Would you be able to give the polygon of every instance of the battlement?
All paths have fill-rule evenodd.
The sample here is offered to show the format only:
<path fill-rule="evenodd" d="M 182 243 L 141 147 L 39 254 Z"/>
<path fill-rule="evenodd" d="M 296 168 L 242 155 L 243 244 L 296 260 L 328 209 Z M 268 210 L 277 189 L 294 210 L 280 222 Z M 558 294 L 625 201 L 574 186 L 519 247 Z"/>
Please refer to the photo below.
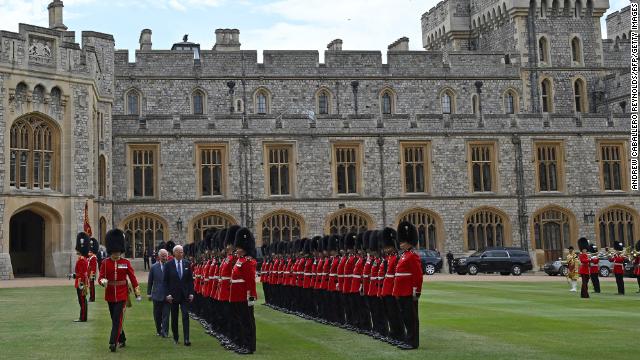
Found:
<path fill-rule="evenodd" d="M 623 8 L 608 15 L 606 19 L 607 34 L 607 38 L 613 40 L 625 40 L 630 38 L 631 25 L 630 20 L 630 5 Z"/>

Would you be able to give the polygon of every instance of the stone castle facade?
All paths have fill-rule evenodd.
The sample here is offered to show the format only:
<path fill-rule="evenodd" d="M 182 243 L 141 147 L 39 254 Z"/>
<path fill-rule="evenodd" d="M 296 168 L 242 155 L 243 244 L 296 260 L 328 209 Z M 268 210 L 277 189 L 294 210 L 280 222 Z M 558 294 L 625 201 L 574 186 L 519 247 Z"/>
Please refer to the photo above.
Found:
<path fill-rule="evenodd" d="M 168 50 L 153 49 L 151 29 L 143 29 L 133 63 L 127 50 L 115 50 L 112 35 L 83 31 L 80 45 L 62 23 L 62 0 L 50 3 L 50 29 L 21 24 L 18 33 L 0 31 L 0 215 L 0 279 L 23 274 L 62 276 L 69 270 L 76 233 L 82 229 L 85 203 L 95 237 L 101 240 L 108 228 L 121 227 L 129 236 L 127 255 L 140 265 L 144 249 L 166 239 L 179 243 L 198 241 L 207 227 L 238 223 L 254 230 L 258 244 L 331 232 L 357 231 L 395 225 L 404 218 L 420 227 L 421 247 L 460 254 L 495 245 L 526 247 L 539 267 L 584 235 L 604 248 L 617 239 L 629 244 L 640 237 L 639 194 L 630 188 L 629 118 L 629 6 L 607 17 L 608 39 L 602 39 L 600 21 L 609 1 L 444 0 L 421 17 L 424 51 L 409 51 L 407 37 L 390 44 L 384 64 L 381 51 L 343 51 L 341 39 L 331 41 L 320 64 L 318 51 L 263 51 L 263 62 L 258 64 L 256 51 L 241 49 L 239 30 L 216 29 L 216 45 L 209 51 L 185 39 Z"/>

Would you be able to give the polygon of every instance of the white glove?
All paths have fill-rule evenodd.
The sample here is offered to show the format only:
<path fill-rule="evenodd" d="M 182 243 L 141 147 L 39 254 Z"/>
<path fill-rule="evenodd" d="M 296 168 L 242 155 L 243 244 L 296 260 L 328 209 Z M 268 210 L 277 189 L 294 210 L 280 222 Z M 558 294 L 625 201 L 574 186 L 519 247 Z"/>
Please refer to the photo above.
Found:
<path fill-rule="evenodd" d="M 255 300 L 257 300 L 253 297 L 249 297 L 248 300 L 248 306 L 254 306 L 255 304 Z"/>
<path fill-rule="evenodd" d="M 99 282 L 100 285 L 104 287 L 105 287 L 108 282 L 109 281 L 105 278 L 102 278 Z"/>
<path fill-rule="evenodd" d="M 136 301 L 140 302 L 142 299 L 142 297 L 141 296 L 137 296 L 136 299 Z"/>

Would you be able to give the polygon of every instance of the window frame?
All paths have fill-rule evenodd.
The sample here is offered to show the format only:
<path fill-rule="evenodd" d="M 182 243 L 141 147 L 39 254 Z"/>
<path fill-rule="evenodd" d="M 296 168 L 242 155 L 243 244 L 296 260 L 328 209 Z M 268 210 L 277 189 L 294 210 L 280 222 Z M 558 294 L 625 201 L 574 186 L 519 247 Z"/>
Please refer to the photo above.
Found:
<path fill-rule="evenodd" d="M 571 61 L 572 65 L 576 66 L 580 66 L 584 65 L 584 60 L 582 40 L 577 34 L 571 34 L 569 38 L 569 43 L 571 51 Z M 577 48 L 575 51 L 574 48 L 574 40 L 577 40 Z M 576 52 L 578 58 L 577 61 L 574 57 L 574 52 Z"/>
<path fill-rule="evenodd" d="M 363 181 L 362 170 L 364 162 L 364 146 L 362 141 L 331 141 L 331 166 L 333 189 L 333 195 L 342 197 L 357 196 L 362 196 L 364 188 L 362 182 Z M 340 148 L 355 148 L 356 150 L 356 192 L 352 193 L 338 193 L 338 179 L 336 150 Z"/>
<path fill-rule="evenodd" d="M 430 180 L 431 172 L 432 152 L 431 141 L 421 141 L 409 140 L 407 141 L 400 141 L 399 153 L 400 161 L 401 185 L 402 193 L 405 195 L 427 195 L 431 193 L 431 178 Z M 424 152 L 424 192 L 408 192 L 406 186 L 406 160 L 404 155 L 405 149 L 412 147 L 422 147 Z"/>
<path fill-rule="evenodd" d="M 503 96 L 503 109 L 505 114 L 511 115 L 516 114 L 520 112 L 519 105 L 519 96 L 517 92 L 513 88 L 509 88 L 504 91 Z M 508 112 L 507 104 L 509 95 L 512 95 L 513 99 L 513 112 Z"/>
<path fill-rule="evenodd" d="M 540 109 L 542 113 L 554 113 L 554 89 L 553 80 L 548 77 L 543 77 L 540 82 L 540 95 L 541 107 Z M 548 90 L 549 94 L 547 95 L 546 102 L 543 92 L 543 85 L 546 81 L 549 86 Z M 547 111 L 544 110 L 545 104 L 547 105 Z"/>
<path fill-rule="evenodd" d="M 107 163 L 105 154 L 100 154 L 98 158 L 98 198 L 107 198 L 107 185 L 106 187 L 107 179 Z"/>
<path fill-rule="evenodd" d="M 271 113 L 271 93 L 267 88 L 263 87 L 259 87 L 259 88 L 255 90 L 253 97 L 254 107 L 254 114 L 262 115 L 266 115 Z M 265 98 L 265 111 L 260 113 L 260 105 L 258 101 L 260 95 L 263 95 Z"/>
<path fill-rule="evenodd" d="M 194 162 L 196 166 L 196 197 L 203 199 L 207 199 L 226 198 L 228 194 L 228 183 L 229 149 L 229 144 L 225 142 L 217 142 L 213 143 L 207 142 L 196 142 L 194 148 Z M 221 173 L 220 194 L 206 195 L 202 192 L 202 150 L 220 150 L 222 155 L 221 164 Z"/>
<path fill-rule="evenodd" d="M 160 182 L 160 171 L 159 171 L 161 159 L 160 154 L 160 143 L 127 143 L 127 179 L 128 177 L 127 195 L 128 199 L 159 199 L 160 195 L 160 190 L 159 186 Z M 146 151 L 150 150 L 154 152 L 153 173 L 154 178 L 153 180 L 154 192 L 152 196 L 134 196 L 135 191 L 134 166 L 133 157 L 136 151 Z"/>
<path fill-rule="evenodd" d="M 263 160 L 264 186 L 265 195 L 268 197 L 275 197 L 279 198 L 286 197 L 295 197 L 297 188 L 296 184 L 297 174 L 296 172 L 297 168 L 297 142 L 273 142 L 265 141 L 263 144 Z M 271 191 L 270 167 L 269 154 L 270 150 L 277 148 L 287 148 L 289 151 L 289 170 L 288 174 L 289 188 L 289 194 L 272 194 Z"/>
<path fill-rule="evenodd" d="M 206 94 L 202 89 L 198 88 L 197 88 L 192 91 L 191 96 L 191 114 L 194 115 L 206 115 L 207 113 L 207 105 L 206 107 L 207 98 Z M 196 105 L 195 100 L 197 96 L 200 96 L 202 100 L 201 106 L 202 108 L 200 113 L 196 112 Z"/>
<path fill-rule="evenodd" d="M 532 144 L 532 152 L 533 156 L 532 161 L 534 165 L 535 181 L 535 188 L 537 193 L 563 193 L 566 191 L 565 180 L 565 148 L 563 140 L 534 140 Z M 556 147 L 556 176 L 557 190 L 541 190 L 540 183 L 540 178 L 539 167 L 540 161 L 538 157 L 538 149 L 542 146 L 551 146 Z"/>
<path fill-rule="evenodd" d="M 581 77 L 573 78 L 572 85 L 573 101 L 574 113 L 588 113 L 588 109 L 589 103 L 588 105 L 587 90 L 587 85 L 585 80 Z M 580 105 L 582 109 L 578 110 L 577 108 L 576 97 L 580 96 Z M 580 94 L 576 94 L 576 85 L 580 84 Z"/>
<path fill-rule="evenodd" d="M 389 87 L 385 87 L 380 91 L 379 96 L 379 106 L 380 114 L 385 115 L 391 115 L 396 113 L 396 94 L 393 89 Z M 384 102 L 385 100 L 385 96 L 387 96 L 389 100 L 389 111 L 385 113 L 385 106 Z"/>
<path fill-rule="evenodd" d="M 332 108 L 333 96 L 331 92 L 328 88 L 324 87 L 320 87 L 316 92 L 315 95 L 316 109 L 316 113 L 319 115 L 331 115 L 332 113 Z M 323 114 L 320 104 L 320 97 L 324 95 L 327 97 L 327 102 L 326 104 L 327 108 L 327 112 Z"/>
<path fill-rule="evenodd" d="M 599 139 L 596 143 L 597 154 L 596 155 L 596 160 L 599 164 L 599 169 L 600 191 L 606 193 L 625 192 L 629 192 L 628 165 L 629 167 L 628 150 L 628 142 L 624 139 Z M 602 157 L 602 150 L 603 146 L 619 146 L 621 155 L 620 160 L 620 177 L 621 189 L 605 189 L 604 174 L 604 161 Z"/>
<path fill-rule="evenodd" d="M 271 211 L 262 216 L 256 226 L 257 234 L 256 241 L 256 245 L 263 245 L 265 235 L 264 231 L 265 227 L 265 222 L 269 221 L 270 222 L 269 226 L 271 231 L 273 228 L 273 221 L 270 221 L 274 217 L 278 217 L 279 226 L 288 222 L 282 220 L 287 216 L 290 220 L 288 224 L 297 225 L 299 232 L 299 240 L 307 236 L 307 225 L 305 219 L 302 215 L 289 210 L 281 209 L 277 210 Z M 293 230 L 295 226 L 291 226 L 289 234 L 291 235 L 291 240 L 297 239 L 293 235 Z M 272 243 L 273 239 L 269 233 L 270 243 Z M 280 227 L 280 233 L 282 236 L 282 229 L 284 226 Z M 285 241 L 280 237 L 279 241 Z"/>
<path fill-rule="evenodd" d="M 446 88 L 442 90 L 441 90 L 439 94 L 439 99 L 441 111 L 441 114 L 451 115 L 456 113 L 456 96 L 455 92 L 451 89 L 450 88 Z M 445 95 L 449 96 L 449 103 L 450 111 L 445 113 L 443 104 L 444 98 Z"/>
<path fill-rule="evenodd" d="M 498 189 L 499 185 L 498 176 L 498 165 L 499 161 L 498 154 L 498 142 L 495 140 L 471 140 L 466 143 L 467 156 L 469 187 L 470 194 L 495 194 L 499 193 Z M 489 146 L 491 160 L 490 164 L 491 186 L 491 191 L 474 191 L 473 167 L 472 154 L 472 150 L 474 146 Z"/>
<path fill-rule="evenodd" d="M 501 222 L 483 222 L 484 228 L 485 230 L 488 223 L 493 225 L 500 224 L 502 225 L 502 244 L 497 246 L 496 238 L 493 238 L 493 247 L 508 247 L 512 246 L 511 222 L 509 216 L 501 210 L 494 207 L 486 206 L 482 206 L 480 207 L 474 208 L 465 214 L 463 224 L 463 231 L 464 247 L 465 251 L 485 251 L 488 246 L 483 248 L 479 247 L 478 239 L 474 239 L 475 243 L 475 249 L 471 249 L 469 246 L 469 239 L 468 232 L 471 218 L 481 212 L 489 212 L 496 216 L 500 217 Z M 475 234 L 477 234 L 477 225 L 473 228 L 475 229 Z M 493 226 L 492 231 L 497 231 Z M 483 231 L 482 235 L 487 234 Z M 478 224 L 474 222 L 473 224 Z M 486 236 L 482 239 L 486 238 Z"/>
<path fill-rule="evenodd" d="M 145 221 L 142 220 L 148 220 L 153 221 L 162 227 L 163 241 L 170 241 L 170 230 L 168 222 L 164 218 L 157 214 L 144 211 L 140 212 L 137 212 L 130 215 L 121 221 L 119 228 L 122 229 L 125 234 L 125 239 L 127 234 L 131 229 L 127 229 L 127 225 L 135 220 L 142 221 L 144 226 Z M 135 228 L 133 230 L 133 237 L 131 245 L 131 255 L 130 259 L 140 258 L 136 256 Z M 153 233 L 153 245 L 155 250 L 156 244 L 158 227 L 154 226 L 155 231 Z M 143 231 L 144 240 L 143 244 L 143 248 L 148 246 L 146 236 L 146 232 Z M 125 255 L 126 253 L 126 240 L 125 242 Z M 142 256 L 145 257 L 144 250 Z"/>
<path fill-rule="evenodd" d="M 125 93 L 125 114 L 129 116 L 141 116 L 142 110 L 142 97 L 141 92 L 134 88 L 130 88 L 132 89 L 128 89 Z M 137 111 L 134 113 L 131 112 L 129 101 L 129 96 L 133 93 L 136 95 L 137 99 Z"/>
<path fill-rule="evenodd" d="M 538 35 L 538 40 L 536 44 L 538 53 L 538 62 L 540 65 L 551 66 L 550 51 L 549 46 L 550 43 L 549 36 L 545 34 Z M 541 49 L 541 42 L 543 42 L 543 49 Z"/>

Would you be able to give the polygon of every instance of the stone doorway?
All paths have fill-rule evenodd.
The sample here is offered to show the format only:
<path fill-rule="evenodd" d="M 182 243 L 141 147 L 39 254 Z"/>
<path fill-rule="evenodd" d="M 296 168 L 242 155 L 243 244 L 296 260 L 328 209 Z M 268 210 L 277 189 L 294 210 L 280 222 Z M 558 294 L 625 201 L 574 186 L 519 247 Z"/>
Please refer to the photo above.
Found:
<path fill-rule="evenodd" d="M 45 231 L 45 219 L 41 216 L 29 210 L 26 210 L 13 215 L 10 221 L 10 245 L 9 249 L 13 272 L 15 277 L 36 276 L 44 276 L 45 272 L 44 267 L 45 262 L 44 259 L 45 243 L 44 239 Z"/>

